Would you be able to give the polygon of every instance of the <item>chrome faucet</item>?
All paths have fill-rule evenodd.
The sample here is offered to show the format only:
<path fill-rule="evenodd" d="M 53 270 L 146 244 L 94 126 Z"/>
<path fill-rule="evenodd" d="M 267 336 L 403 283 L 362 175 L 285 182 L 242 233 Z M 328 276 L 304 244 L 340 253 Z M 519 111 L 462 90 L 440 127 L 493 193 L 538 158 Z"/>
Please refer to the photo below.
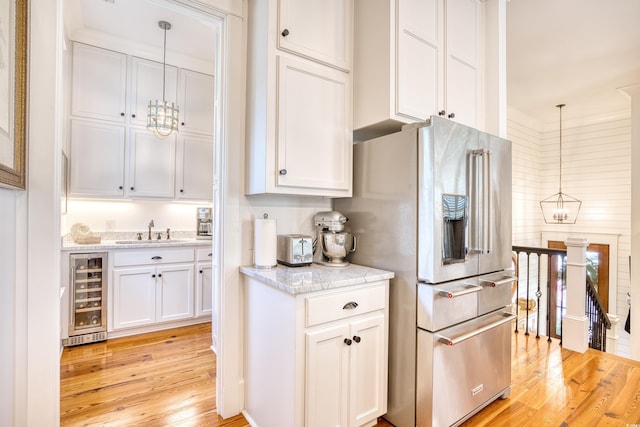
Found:
<path fill-rule="evenodd" d="M 155 225 L 153 219 L 149 222 L 148 227 L 148 240 L 152 240 L 151 230 Z"/>

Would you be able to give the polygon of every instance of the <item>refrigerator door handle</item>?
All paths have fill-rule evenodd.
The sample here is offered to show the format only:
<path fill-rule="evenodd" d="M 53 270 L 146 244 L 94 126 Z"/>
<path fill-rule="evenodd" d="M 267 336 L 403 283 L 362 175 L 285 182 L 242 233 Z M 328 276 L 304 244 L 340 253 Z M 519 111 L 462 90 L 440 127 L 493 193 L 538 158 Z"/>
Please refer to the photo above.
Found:
<path fill-rule="evenodd" d="M 472 220 L 474 223 L 471 228 L 472 244 L 473 253 L 487 254 L 492 252 L 491 219 L 491 194 L 492 190 L 491 185 L 492 166 L 491 151 L 484 149 L 472 150 L 472 158 L 470 175 L 472 181 L 469 187 L 470 194 L 472 202 Z"/>
<path fill-rule="evenodd" d="M 454 346 L 494 328 L 502 325 L 515 319 L 517 315 L 505 313 L 500 313 L 501 318 L 487 325 L 485 325 L 469 332 L 455 337 L 450 337 L 443 335 L 437 335 L 438 340 L 439 342 L 448 346 Z"/>
<path fill-rule="evenodd" d="M 483 192 L 482 193 L 483 200 L 482 221 L 482 253 L 487 254 L 491 253 L 493 250 L 492 246 L 491 223 L 491 217 L 492 213 L 491 204 L 492 186 L 491 188 L 492 164 L 492 160 L 491 151 L 487 150 L 483 150 L 482 155 Z"/>

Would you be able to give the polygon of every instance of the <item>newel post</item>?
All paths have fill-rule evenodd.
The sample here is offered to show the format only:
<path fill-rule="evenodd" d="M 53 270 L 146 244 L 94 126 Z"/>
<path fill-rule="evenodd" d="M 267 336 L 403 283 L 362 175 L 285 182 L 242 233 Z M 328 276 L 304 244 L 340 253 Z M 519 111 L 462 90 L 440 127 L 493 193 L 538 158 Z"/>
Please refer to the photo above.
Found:
<path fill-rule="evenodd" d="M 589 322 L 585 311 L 586 301 L 586 250 L 589 243 L 586 239 L 578 238 L 568 238 L 565 243 L 567 247 L 566 278 L 567 293 L 566 302 L 566 314 L 564 315 L 562 327 L 562 343 L 564 348 L 578 352 L 583 353 L 588 349 L 588 330 Z"/>

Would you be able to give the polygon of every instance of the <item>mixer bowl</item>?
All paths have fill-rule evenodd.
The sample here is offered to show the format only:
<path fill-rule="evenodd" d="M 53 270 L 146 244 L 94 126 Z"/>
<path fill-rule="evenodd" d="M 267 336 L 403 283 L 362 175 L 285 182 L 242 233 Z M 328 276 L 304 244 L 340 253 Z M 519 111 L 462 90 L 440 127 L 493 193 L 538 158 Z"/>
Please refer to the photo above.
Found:
<path fill-rule="evenodd" d="M 326 231 L 321 234 L 321 246 L 323 254 L 328 260 L 328 264 L 342 265 L 346 265 L 349 263 L 345 259 L 348 253 L 355 251 L 355 238 L 350 232 L 338 232 Z"/>

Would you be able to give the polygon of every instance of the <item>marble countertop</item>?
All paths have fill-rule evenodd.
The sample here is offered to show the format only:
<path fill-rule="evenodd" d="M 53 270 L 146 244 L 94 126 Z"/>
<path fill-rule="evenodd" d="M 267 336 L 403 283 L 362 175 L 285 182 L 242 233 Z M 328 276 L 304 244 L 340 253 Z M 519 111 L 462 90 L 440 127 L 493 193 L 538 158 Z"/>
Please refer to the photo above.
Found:
<path fill-rule="evenodd" d="M 352 264 L 345 267 L 333 267 L 314 264 L 303 267 L 289 267 L 281 265 L 270 269 L 255 268 L 248 266 L 240 267 L 240 271 L 245 275 L 281 290 L 293 294 L 304 293 L 364 284 L 394 278 L 393 272 Z"/>
<path fill-rule="evenodd" d="M 99 243 L 93 244 L 79 244 L 72 241 L 63 241 L 62 251 L 101 251 L 113 249 L 163 248 L 189 247 L 200 246 L 211 246 L 211 240 L 200 240 L 193 238 L 177 238 L 168 241 L 164 240 L 160 242 L 153 240 L 144 240 L 133 243 L 116 243 L 118 242 L 130 240 L 129 239 L 115 240 L 103 240 Z"/>

